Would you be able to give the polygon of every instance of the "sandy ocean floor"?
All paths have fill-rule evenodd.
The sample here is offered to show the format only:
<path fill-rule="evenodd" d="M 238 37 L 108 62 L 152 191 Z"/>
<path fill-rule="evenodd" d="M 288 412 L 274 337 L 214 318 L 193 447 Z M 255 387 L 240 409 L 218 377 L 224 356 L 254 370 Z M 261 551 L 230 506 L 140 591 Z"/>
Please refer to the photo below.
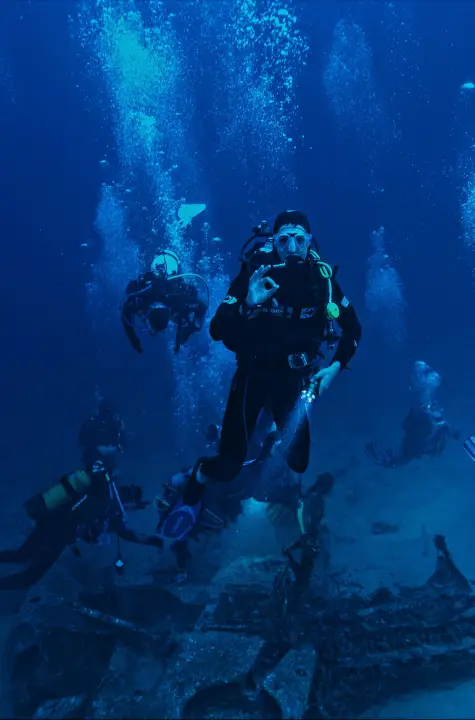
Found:
<path fill-rule="evenodd" d="M 374 714 L 366 714 L 364 717 L 392 719 L 412 719 L 423 720 L 429 718 L 433 720 L 441 720 L 448 718 L 455 720 L 469 720 L 475 718 L 475 681 L 469 681 L 452 688 L 441 689 L 437 691 L 414 694 L 396 699 L 378 710 L 374 710 Z"/>
<path fill-rule="evenodd" d="M 326 458 L 329 469 L 338 468 L 338 457 L 351 456 L 356 459 L 348 473 L 336 483 L 328 509 L 327 520 L 334 536 L 332 559 L 335 566 L 349 569 L 357 580 L 369 591 L 381 584 L 400 584 L 415 585 L 424 583 L 435 568 L 435 554 L 430 540 L 436 532 L 444 535 L 456 563 L 470 581 L 475 579 L 475 525 L 472 520 L 475 503 L 475 468 L 463 451 L 463 438 L 475 430 L 465 412 L 458 413 L 453 409 L 451 420 L 461 433 L 461 441 L 450 440 L 443 455 L 438 458 L 421 460 L 399 470 L 385 470 L 373 465 L 361 451 L 361 445 L 371 437 L 371 431 L 356 432 L 350 420 L 341 437 L 345 437 L 346 454 L 328 439 Z M 430 692 L 422 692 L 400 697 L 364 716 L 380 718 L 475 718 L 475 680 Z M 399 526 L 397 534 L 372 535 L 371 524 L 376 521 Z M 378 427 L 378 435 L 396 439 L 399 435 L 397 426 L 390 422 L 387 427 Z M 466 401 L 461 398 L 460 407 L 465 409 Z"/>
<path fill-rule="evenodd" d="M 475 430 L 470 417 L 453 412 L 451 420 L 461 431 L 461 441 L 450 441 L 444 454 L 437 459 L 418 461 L 400 470 L 384 470 L 372 464 L 363 451 L 364 443 L 376 436 L 374 424 L 364 422 L 354 414 L 325 422 L 318 415 L 313 424 L 315 441 L 308 478 L 311 483 L 318 472 L 341 471 L 328 504 L 326 520 L 332 534 L 332 561 L 336 570 L 344 569 L 369 592 L 380 585 L 404 584 L 415 585 L 424 583 L 435 568 L 435 554 L 430 538 L 437 533 L 444 534 L 455 562 L 469 579 L 475 579 L 475 525 L 473 521 L 475 502 L 475 468 L 464 453 L 462 446 L 463 438 Z M 378 718 L 475 718 L 475 680 L 453 687 L 399 697 L 365 716 Z M 258 555 L 278 551 L 285 541 L 268 522 L 265 514 L 248 514 L 237 526 L 221 536 L 218 543 L 210 546 L 206 558 L 228 562 L 240 556 L 254 554 L 258 545 Z M 152 451 L 128 458 L 124 466 L 124 481 L 142 482 L 147 496 L 153 496 L 177 465 L 177 460 Z M 19 543 L 27 528 L 18 493 L 1 499 L 5 513 L 0 529 L 0 544 L 4 546 Z M 128 581 L 151 579 L 157 566 L 168 563 L 168 558 L 158 558 L 156 551 L 128 546 L 124 548 Z M 377 436 L 387 442 L 399 440 L 401 416 L 377 424 Z M 0 640 L 4 640 L 13 617 L 7 604 L 14 610 L 15 600 L 3 598 L 0 622 Z M 156 520 L 154 511 L 150 509 L 134 515 L 131 524 L 152 533 Z M 374 535 L 371 528 L 373 522 L 382 522 L 397 526 L 397 533 Z M 113 549 L 104 549 L 104 566 L 111 561 Z M 71 557 L 61 559 L 67 580 Z M 184 465 L 190 458 L 180 458 L 179 465 Z"/>

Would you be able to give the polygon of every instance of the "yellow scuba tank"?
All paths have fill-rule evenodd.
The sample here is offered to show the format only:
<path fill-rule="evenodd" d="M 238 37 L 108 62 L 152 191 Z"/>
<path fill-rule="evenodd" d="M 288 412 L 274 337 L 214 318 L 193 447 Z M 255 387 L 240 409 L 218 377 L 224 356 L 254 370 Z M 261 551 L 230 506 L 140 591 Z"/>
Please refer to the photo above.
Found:
<path fill-rule="evenodd" d="M 41 493 L 36 494 L 27 501 L 24 506 L 29 517 L 36 522 L 42 519 L 50 513 L 54 511 L 68 506 L 72 507 L 89 489 L 91 485 L 91 478 L 88 473 L 82 470 L 78 470 L 65 476 L 59 481 Z"/>

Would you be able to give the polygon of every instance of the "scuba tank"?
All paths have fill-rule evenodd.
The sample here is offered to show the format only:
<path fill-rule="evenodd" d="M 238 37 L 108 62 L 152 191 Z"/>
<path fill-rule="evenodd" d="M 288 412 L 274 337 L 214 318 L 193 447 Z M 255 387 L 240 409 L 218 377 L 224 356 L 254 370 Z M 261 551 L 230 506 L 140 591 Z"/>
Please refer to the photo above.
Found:
<path fill-rule="evenodd" d="M 84 471 L 78 470 L 65 476 L 59 481 L 41 493 L 36 494 L 27 501 L 24 506 L 27 514 L 31 519 L 37 522 L 43 519 L 50 513 L 56 510 L 66 507 L 73 507 L 90 488 L 91 484 L 91 477 Z"/>
<path fill-rule="evenodd" d="M 273 244 L 272 239 L 273 235 L 268 225 L 267 221 L 263 221 L 260 225 L 255 226 L 253 229 L 253 234 L 246 240 L 241 249 L 239 257 L 239 261 L 242 263 L 249 263 L 252 257 L 258 249 L 266 248 L 266 250 L 270 252 L 273 248 Z"/>

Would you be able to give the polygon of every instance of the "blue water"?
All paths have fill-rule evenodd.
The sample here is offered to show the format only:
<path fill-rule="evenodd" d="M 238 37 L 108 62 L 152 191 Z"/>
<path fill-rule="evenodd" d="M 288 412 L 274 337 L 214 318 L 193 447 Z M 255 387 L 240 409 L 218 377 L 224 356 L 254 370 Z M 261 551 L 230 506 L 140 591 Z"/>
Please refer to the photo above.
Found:
<path fill-rule="evenodd" d="M 233 367 L 231 356 L 202 333 L 175 359 L 166 337 L 146 341 L 144 356 L 135 356 L 124 335 L 116 308 L 128 280 L 144 269 L 158 246 L 177 249 L 185 267 L 207 277 L 215 309 L 238 267 L 237 254 L 253 225 L 287 207 L 299 207 L 308 214 L 325 259 L 340 266 L 339 279 L 362 319 L 364 338 L 352 368 L 324 409 L 327 428 L 350 408 L 351 417 L 377 426 L 383 416 L 400 413 L 410 401 L 409 378 L 414 360 L 425 360 L 442 375 L 442 400 L 472 420 L 475 235 L 475 92 L 460 86 L 475 79 L 471 47 L 475 7 L 467 2 L 327 3 L 266 0 L 211 0 L 166 2 L 37 0 L 0 5 L 0 186 L 2 349 L 0 356 L 3 487 L 4 495 L 17 501 L 77 463 L 76 431 L 94 403 L 95 386 L 112 398 L 126 419 L 131 441 L 125 467 L 145 484 L 161 482 L 176 464 L 175 453 L 194 459 L 205 421 L 219 421 Z M 184 232 L 176 221 L 181 203 L 205 203 L 207 207 Z"/>
<path fill-rule="evenodd" d="M 143 485 L 147 497 L 202 452 L 205 425 L 220 422 L 233 370 L 232 354 L 210 340 L 206 328 L 174 356 L 172 335 L 144 339 L 144 355 L 134 354 L 123 332 L 118 307 L 128 281 L 148 267 L 156 249 L 173 248 L 185 269 L 203 276 L 209 284 L 212 315 L 238 270 L 238 253 L 256 224 L 289 207 L 307 212 L 324 260 L 339 267 L 338 279 L 364 326 L 362 342 L 348 372 L 339 377 L 326 398 L 313 404 L 312 472 L 346 468 L 346 484 L 333 505 L 332 529 L 343 536 L 356 536 L 359 523 L 385 520 L 406 527 L 405 540 L 445 531 L 464 572 L 475 578 L 471 465 L 462 450 L 463 437 L 474 433 L 473 356 L 475 349 L 475 90 L 462 85 L 475 82 L 473 47 L 475 3 L 453 1 L 331 2 L 304 0 L 21 0 L 0 3 L 0 222 L 2 249 L 0 268 L 0 379 L 2 544 L 18 536 L 20 507 L 27 497 L 78 465 L 77 430 L 93 408 L 98 391 L 111 399 L 126 423 L 129 444 L 121 464 L 124 478 Z M 364 461 L 364 442 L 395 436 L 412 401 L 411 372 L 415 361 L 426 361 L 441 377 L 438 399 L 461 434 L 441 460 L 419 465 L 413 477 L 401 470 L 380 493 L 388 477 Z M 429 572 L 418 549 L 411 564 L 402 551 L 384 552 L 366 539 L 353 547 L 351 563 L 381 561 L 375 584 L 393 569 L 401 581 L 422 582 Z M 180 207 L 190 202 L 207 205 L 186 228 L 179 222 Z M 372 508 L 351 510 L 361 498 Z"/>

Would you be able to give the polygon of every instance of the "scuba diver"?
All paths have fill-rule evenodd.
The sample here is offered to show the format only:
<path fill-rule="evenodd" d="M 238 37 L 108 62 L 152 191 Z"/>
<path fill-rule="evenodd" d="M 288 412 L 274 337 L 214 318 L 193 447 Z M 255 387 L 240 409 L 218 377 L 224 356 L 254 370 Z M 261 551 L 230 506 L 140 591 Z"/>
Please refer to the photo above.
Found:
<path fill-rule="evenodd" d="M 175 354 L 185 344 L 192 334 L 202 329 L 208 306 L 200 300 L 195 286 L 183 280 L 187 278 L 193 278 L 204 284 L 209 299 L 208 286 L 202 277 L 194 273 L 186 273 L 178 274 L 178 257 L 173 251 L 165 250 L 154 257 L 150 270 L 128 284 L 125 298 L 121 307 L 121 319 L 128 338 L 133 348 L 139 353 L 143 352 L 142 345 L 136 331 L 136 318 L 139 317 L 144 323 L 144 330 L 154 335 L 167 329 L 170 321 L 175 322 L 177 329 L 175 347 Z"/>
<path fill-rule="evenodd" d="M 186 538 L 172 542 L 171 549 L 175 556 L 180 580 L 186 579 L 186 572 L 191 556 L 189 545 L 190 540 L 198 541 L 202 538 L 221 531 L 235 522 L 243 514 L 244 508 L 243 504 L 246 500 L 255 499 L 264 502 L 274 502 L 273 496 L 277 496 L 276 502 L 285 503 L 291 495 L 296 505 L 297 493 L 294 485 L 292 493 L 287 489 L 277 495 L 280 486 L 271 489 L 272 498 L 268 499 L 267 494 L 260 484 L 262 470 L 266 463 L 274 454 L 280 443 L 280 437 L 275 424 L 266 423 L 264 429 L 268 431 L 263 441 L 257 444 L 255 458 L 245 461 L 242 473 L 234 483 L 215 483 L 209 488 L 198 519 L 190 534 Z M 172 483 L 165 484 L 163 494 L 155 498 L 155 505 L 159 514 L 159 528 L 162 520 L 180 496 L 181 490 Z M 220 427 L 211 423 L 205 431 L 206 446 L 215 451 L 219 445 Z"/>
<path fill-rule="evenodd" d="M 116 571 L 122 572 L 124 564 L 120 549 L 120 538 L 132 543 L 161 547 L 162 543 L 155 535 L 147 536 L 129 529 L 126 523 L 123 503 L 129 502 L 137 509 L 144 507 L 141 496 L 141 489 L 137 486 L 125 486 L 119 490 L 103 464 L 97 461 L 91 473 L 80 469 L 66 476 L 45 491 L 34 496 L 25 503 L 25 509 L 30 519 L 35 520 L 35 527 L 20 548 L 0 551 L 0 563 L 22 564 L 26 567 L 19 572 L 0 578 L 0 590 L 28 588 L 40 580 L 56 561 L 66 547 L 70 546 L 76 556 L 81 554 L 76 542 L 96 543 L 105 532 L 116 533 L 118 544 Z"/>
<path fill-rule="evenodd" d="M 183 495 L 165 518 L 160 531 L 164 536 L 183 539 L 199 517 L 206 483 L 212 481 L 227 483 L 235 479 L 243 467 L 260 412 L 265 407 L 270 411 L 281 434 L 289 440 L 286 460 L 290 469 L 299 475 L 304 473 L 309 463 L 310 437 L 307 403 L 329 388 L 336 376 L 347 367 L 360 341 L 361 327 L 355 312 L 335 280 L 335 270 L 321 260 L 307 217 L 300 211 L 289 210 L 278 214 L 271 232 L 261 224 L 243 247 L 241 272 L 232 282 L 210 325 L 210 333 L 213 340 L 221 342 L 236 355 L 237 366 L 223 420 L 218 454 L 213 457 L 200 457 L 191 472 L 179 474 L 170 480 L 173 486 L 184 486 Z M 325 341 L 330 348 L 337 346 L 330 364 L 323 368 L 320 348 Z M 336 339 L 334 328 L 335 320 L 341 329 L 341 336 Z M 253 241 L 255 245 L 245 252 L 245 248 Z"/>
<path fill-rule="evenodd" d="M 95 411 L 83 424 L 78 435 L 78 443 L 82 450 L 82 459 L 85 470 L 91 472 L 96 462 L 101 460 L 107 472 L 112 474 L 116 468 L 118 454 L 123 452 L 125 444 L 125 426 L 121 418 L 115 412 L 113 408 L 105 399 L 101 398 Z"/>
<path fill-rule="evenodd" d="M 366 452 L 375 463 L 387 468 L 397 468 L 407 465 L 413 460 L 421 458 L 425 455 L 433 457 L 441 454 L 445 448 L 447 438 L 459 438 L 459 433 L 451 427 L 443 417 L 443 413 L 436 400 L 435 394 L 441 382 L 440 374 L 430 368 L 428 364 L 422 361 L 417 361 L 414 365 L 411 384 L 417 398 L 417 404 L 410 409 L 402 424 L 403 436 L 399 449 L 391 448 L 382 451 L 374 442 L 368 443 L 365 447 Z"/>

